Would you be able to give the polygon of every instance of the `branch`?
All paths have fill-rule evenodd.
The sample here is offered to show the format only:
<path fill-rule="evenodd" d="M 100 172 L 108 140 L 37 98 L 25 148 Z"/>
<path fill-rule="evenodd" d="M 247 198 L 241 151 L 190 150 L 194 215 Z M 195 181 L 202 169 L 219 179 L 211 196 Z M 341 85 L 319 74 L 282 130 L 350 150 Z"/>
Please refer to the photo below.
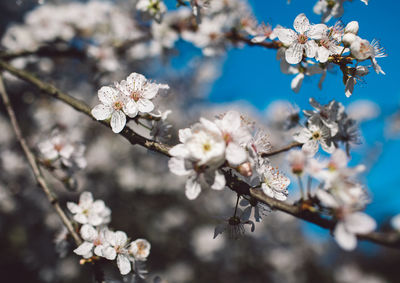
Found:
<path fill-rule="evenodd" d="M 74 229 L 72 224 L 60 206 L 58 199 L 54 195 L 52 191 L 45 181 L 35 157 L 31 150 L 29 148 L 23 136 L 20 128 L 17 121 L 15 113 L 12 107 L 7 93 L 4 84 L 3 80 L 0 74 L 0 94 L 11 122 L 13 128 L 17 138 L 20 144 L 32 170 L 35 178 L 39 186 L 41 187 L 47 198 L 54 208 L 65 226 L 75 241 L 76 245 L 80 245 L 83 241 L 81 239 Z"/>
<path fill-rule="evenodd" d="M 44 46 L 34 50 L 5 51 L 0 51 L 0 58 L 3 60 L 9 60 L 21 57 L 31 56 L 32 55 L 44 57 L 66 57 L 85 58 L 86 54 L 82 51 L 72 47 L 66 48 L 57 48 L 46 46 Z"/>
<path fill-rule="evenodd" d="M 241 195 L 246 195 L 254 197 L 257 200 L 275 209 L 292 215 L 296 217 L 315 224 L 323 228 L 332 230 L 336 224 L 335 220 L 323 217 L 317 212 L 310 211 L 307 207 L 304 202 L 291 204 L 268 197 L 259 190 L 251 187 L 243 181 L 229 172 L 225 171 L 226 184 L 232 190 Z M 21 79 L 30 83 L 49 95 L 62 101 L 69 105 L 78 111 L 83 113 L 95 120 L 90 113 L 90 107 L 83 102 L 70 96 L 51 85 L 43 82 L 30 73 L 22 70 L 17 69 L 5 62 L 0 60 L 0 68 L 8 71 Z M 170 157 L 169 152 L 170 146 L 151 140 L 139 135 L 126 126 L 119 134 L 133 144 L 138 144 L 148 149 L 162 154 L 166 156 Z M 360 239 L 369 241 L 386 246 L 391 247 L 400 248 L 400 234 L 391 232 L 387 233 L 372 232 L 372 233 L 356 236 Z M 268 153 L 264 153 L 262 157 L 269 157 L 289 150 L 293 148 L 301 146 L 301 144 L 296 142 L 284 147 Z M 109 123 L 105 121 L 96 121 L 110 128 Z"/>
<path fill-rule="evenodd" d="M 294 142 L 284 147 L 280 148 L 279 149 L 264 153 L 261 154 L 262 157 L 269 157 L 283 152 L 288 151 L 293 148 L 300 147 L 304 144 L 298 142 Z"/>

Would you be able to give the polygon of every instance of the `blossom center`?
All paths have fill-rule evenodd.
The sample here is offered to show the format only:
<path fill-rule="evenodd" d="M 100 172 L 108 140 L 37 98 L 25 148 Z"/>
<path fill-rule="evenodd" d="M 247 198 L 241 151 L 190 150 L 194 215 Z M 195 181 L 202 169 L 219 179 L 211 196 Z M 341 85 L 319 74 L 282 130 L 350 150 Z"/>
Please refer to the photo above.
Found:
<path fill-rule="evenodd" d="M 321 138 L 321 135 L 319 131 L 317 131 L 313 133 L 312 136 L 313 139 L 318 140 Z"/>
<path fill-rule="evenodd" d="M 208 143 L 204 143 L 203 146 L 203 151 L 206 152 L 210 151 L 211 149 L 211 144 L 207 142 Z"/>
<path fill-rule="evenodd" d="M 130 96 L 130 98 L 132 98 L 136 103 L 140 98 L 140 93 L 136 91 L 133 91 Z"/>
<path fill-rule="evenodd" d="M 118 111 L 119 109 L 120 111 L 123 107 L 123 103 L 119 101 L 118 101 L 113 104 L 113 108 Z"/>
<path fill-rule="evenodd" d="M 57 152 L 60 152 L 62 150 L 63 146 L 62 144 L 56 144 L 55 143 L 54 148 Z"/>
<path fill-rule="evenodd" d="M 298 37 L 298 42 L 301 44 L 305 44 L 307 42 L 308 38 L 305 34 L 299 34 Z"/>

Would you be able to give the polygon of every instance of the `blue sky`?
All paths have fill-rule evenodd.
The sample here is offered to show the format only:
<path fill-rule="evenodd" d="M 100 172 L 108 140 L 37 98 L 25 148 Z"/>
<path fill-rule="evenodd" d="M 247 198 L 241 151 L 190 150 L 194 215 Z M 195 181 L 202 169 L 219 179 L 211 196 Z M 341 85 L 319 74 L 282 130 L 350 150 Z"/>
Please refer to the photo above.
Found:
<path fill-rule="evenodd" d="M 257 47 L 246 47 L 242 49 L 232 49 L 228 54 L 224 63 L 221 76 L 213 86 L 209 99 L 215 103 L 228 102 L 245 99 L 261 111 L 272 101 L 279 99 L 284 99 L 294 102 L 302 108 L 309 108 L 308 101 L 309 97 L 314 97 L 323 104 L 335 99 L 346 105 L 359 99 L 368 99 L 378 103 L 384 115 L 395 111 L 400 101 L 399 81 L 397 69 L 400 62 L 400 57 L 398 45 L 400 42 L 398 34 L 397 20 L 400 2 L 392 0 L 370 0 L 370 4 L 366 7 L 360 0 L 355 0 L 345 4 L 345 13 L 341 20 L 346 23 L 356 19 L 360 25 L 359 35 L 363 38 L 370 40 L 377 38 L 386 50 L 388 57 L 377 59 L 387 75 L 378 75 L 372 71 L 366 78 L 366 84 L 357 85 L 353 95 L 348 99 L 344 94 L 344 87 L 340 73 L 328 75 L 321 92 L 317 86 L 319 75 L 304 82 L 301 91 L 297 94 L 291 91 L 290 85 L 293 75 L 283 75 L 279 69 L 279 63 L 275 58 L 277 52 Z M 366 139 L 366 144 L 372 149 L 378 149 L 382 146 L 383 153 L 375 158 L 372 169 L 367 175 L 367 184 L 373 196 L 373 201 L 368 207 L 367 211 L 377 219 L 384 218 L 396 213 L 400 213 L 400 170 L 395 162 L 400 156 L 400 142 L 396 140 L 386 141 L 383 135 L 383 119 L 364 124 L 363 133 Z M 279 24 L 292 28 L 294 18 L 300 13 L 305 13 L 312 23 L 320 22 L 320 16 L 314 14 L 312 9 L 316 0 L 293 0 L 289 6 L 285 0 L 266 1 L 252 0 L 250 2 L 259 21 L 270 22 L 273 26 Z M 328 23 L 333 24 L 334 20 Z"/>

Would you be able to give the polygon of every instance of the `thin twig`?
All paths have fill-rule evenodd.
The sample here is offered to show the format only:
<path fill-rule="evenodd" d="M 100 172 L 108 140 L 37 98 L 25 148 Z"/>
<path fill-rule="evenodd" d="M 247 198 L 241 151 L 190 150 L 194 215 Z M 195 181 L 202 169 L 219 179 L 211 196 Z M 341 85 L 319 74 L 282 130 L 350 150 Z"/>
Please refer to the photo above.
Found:
<path fill-rule="evenodd" d="M 21 146 L 31 168 L 33 172 L 35 178 L 40 187 L 41 187 L 47 198 L 54 208 L 65 226 L 75 241 L 76 245 L 80 245 L 82 241 L 79 236 L 74 229 L 72 224 L 60 206 L 58 199 L 54 195 L 52 191 L 45 181 L 35 157 L 31 150 L 29 148 L 23 136 L 20 128 L 17 121 L 15 113 L 12 107 L 7 93 L 4 84 L 3 79 L 1 74 L 0 77 L 0 93 L 13 128 L 17 138 Z"/>

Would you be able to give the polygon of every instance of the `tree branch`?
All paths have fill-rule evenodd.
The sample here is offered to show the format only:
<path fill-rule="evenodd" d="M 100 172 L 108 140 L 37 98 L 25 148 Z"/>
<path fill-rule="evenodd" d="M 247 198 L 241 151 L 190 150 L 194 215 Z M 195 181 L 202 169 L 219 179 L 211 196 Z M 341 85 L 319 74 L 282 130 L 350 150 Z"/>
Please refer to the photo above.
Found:
<path fill-rule="evenodd" d="M 252 188 L 246 183 L 229 172 L 225 171 L 226 183 L 229 188 L 239 194 L 251 196 L 257 200 L 275 209 L 292 215 L 296 217 L 315 224 L 323 228 L 332 230 L 336 223 L 334 219 L 324 218 L 320 213 L 311 211 L 305 206 L 303 202 L 291 204 L 271 198 L 262 193 L 259 189 Z M 63 92 L 51 85 L 43 82 L 30 73 L 13 67 L 0 59 L 0 68 L 8 71 L 21 79 L 30 83 L 49 95 L 62 101 L 69 105 L 78 111 L 83 113 L 95 120 L 92 116 L 89 107 L 84 102 L 74 98 Z M 166 156 L 170 157 L 169 152 L 170 146 L 151 140 L 139 135 L 126 126 L 119 134 L 124 137 L 133 144 L 138 144 L 148 149 L 162 154 Z M 391 247 L 400 248 L 400 234 L 392 232 L 385 233 L 374 232 L 356 236 L 360 239 L 369 241 L 386 246 Z M 262 155 L 264 157 L 269 157 L 289 150 L 293 148 L 301 146 L 301 144 L 296 142 L 284 147 Z M 98 122 L 110 128 L 109 123 L 105 121 L 98 121 Z"/>
<path fill-rule="evenodd" d="M 76 245 L 80 245 L 82 241 L 80 237 L 74 229 L 72 224 L 60 206 L 58 199 L 54 195 L 52 191 L 45 181 L 35 157 L 31 150 L 29 148 L 23 136 L 20 128 L 17 121 L 15 113 L 12 107 L 7 93 L 4 84 L 3 79 L 1 74 L 0 77 L 0 94 L 11 122 L 13 128 L 17 138 L 20 144 L 32 170 L 35 178 L 38 184 L 42 189 L 46 196 L 48 200 L 52 205 L 62 221 L 65 226 L 75 241 Z"/>

